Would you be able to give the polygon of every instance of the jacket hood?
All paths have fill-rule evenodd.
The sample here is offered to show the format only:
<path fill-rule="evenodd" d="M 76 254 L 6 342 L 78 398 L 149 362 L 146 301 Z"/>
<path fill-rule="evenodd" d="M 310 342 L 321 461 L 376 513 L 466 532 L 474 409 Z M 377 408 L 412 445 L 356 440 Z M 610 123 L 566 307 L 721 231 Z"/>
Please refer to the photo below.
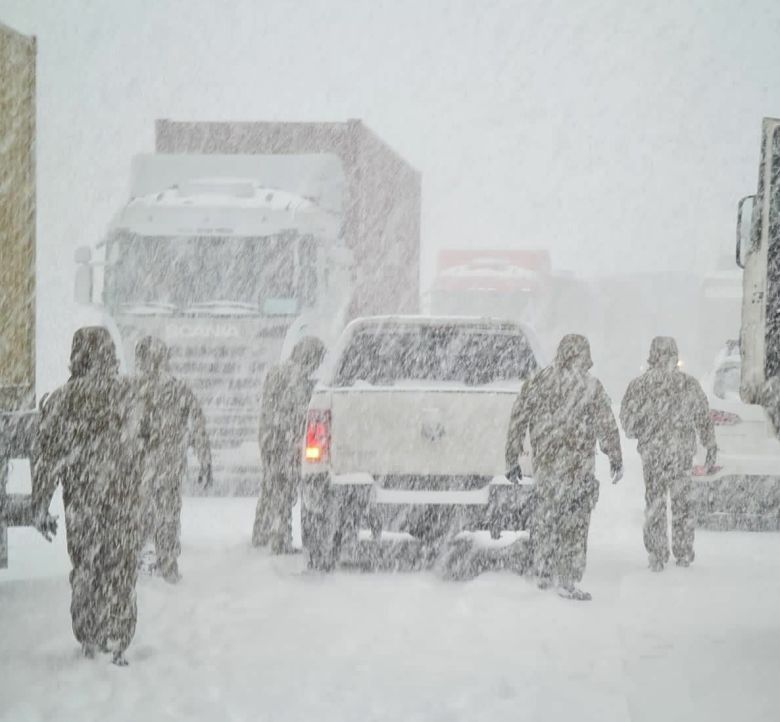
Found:
<path fill-rule="evenodd" d="M 135 360 L 136 372 L 142 375 L 155 375 L 167 370 L 168 366 L 170 353 L 168 348 L 164 342 L 158 338 L 151 336 L 146 336 L 137 342 L 135 352 Z"/>
<path fill-rule="evenodd" d="M 556 353 L 555 362 L 556 366 L 563 369 L 573 369 L 583 371 L 589 370 L 593 366 L 589 343 L 586 337 L 578 334 L 567 334 L 561 339 Z"/>
<path fill-rule="evenodd" d="M 107 376 L 118 375 L 119 365 L 115 345 L 107 328 L 94 326 L 79 328 L 73 335 L 70 362 L 71 378 L 80 378 L 92 373 Z"/>
<path fill-rule="evenodd" d="M 679 359 L 678 348 L 675 339 L 671 337 L 664 337 L 660 336 L 654 338 L 651 343 L 648 359 L 648 365 L 652 367 L 666 366 L 671 367 L 676 367 Z"/>

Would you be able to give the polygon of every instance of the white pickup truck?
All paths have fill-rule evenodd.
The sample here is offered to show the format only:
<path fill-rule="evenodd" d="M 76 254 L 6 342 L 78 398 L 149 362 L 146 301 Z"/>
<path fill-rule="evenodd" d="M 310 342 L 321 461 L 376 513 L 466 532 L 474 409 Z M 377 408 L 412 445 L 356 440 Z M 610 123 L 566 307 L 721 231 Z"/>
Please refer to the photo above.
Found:
<path fill-rule="evenodd" d="M 377 541 L 384 531 L 405 532 L 430 544 L 449 536 L 453 531 L 487 529 L 495 539 L 504 530 L 524 529 L 528 518 L 531 481 L 526 477 L 521 484 L 510 484 L 505 477 L 505 444 L 512 405 L 525 379 L 539 368 L 538 343 L 530 330 L 520 324 L 484 318 L 400 316 L 360 318 L 348 325 L 326 363 L 309 407 L 302 465 L 302 538 L 313 568 L 331 568 L 345 542 L 356 539 L 360 529 L 368 529 Z M 525 459 L 523 473 L 530 473 L 530 460 Z"/>

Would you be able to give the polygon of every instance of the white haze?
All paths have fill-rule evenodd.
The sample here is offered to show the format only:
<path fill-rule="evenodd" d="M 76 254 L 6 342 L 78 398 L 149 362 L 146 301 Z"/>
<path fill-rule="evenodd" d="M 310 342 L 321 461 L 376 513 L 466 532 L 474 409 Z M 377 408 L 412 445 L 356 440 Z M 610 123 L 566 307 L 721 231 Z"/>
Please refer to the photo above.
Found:
<path fill-rule="evenodd" d="M 61 319 L 72 307 L 73 250 L 78 244 L 95 244 L 127 196 L 131 155 L 152 151 L 154 118 L 193 119 L 363 120 L 423 173 L 423 289 L 429 284 L 438 247 L 550 247 L 555 266 L 589 274 L 655 271 L 707 272 L 731 251 L 735 200 L 755 186 L 760 117 L 780 113 L 780 5 L 772 0 L 755 0 L 738 5 L 722 0 L 658 3 L 653 0 L 458 2 L 230 1 L 78 1 L 0 0 L 0 20 L 38 38 L 38 127 L 39 371 L 47 386 L 63 378 L 68 341 Z"/>

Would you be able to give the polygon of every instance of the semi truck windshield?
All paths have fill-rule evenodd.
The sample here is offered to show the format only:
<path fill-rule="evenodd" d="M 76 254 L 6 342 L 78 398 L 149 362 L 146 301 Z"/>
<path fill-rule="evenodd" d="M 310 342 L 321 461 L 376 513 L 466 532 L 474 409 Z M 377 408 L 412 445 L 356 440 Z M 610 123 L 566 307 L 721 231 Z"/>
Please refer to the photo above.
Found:
<path fill-rule="evenodd" d="M 311 271 L 315 263 L 312 239 L 291 233 L 265 237 L 176 237 L 148 236 L 119 232 L 107 243 L 106 300 L 112 307 L 141 305 L 166 306 L 179 311 L 196 310 L 223 305 L 241 308 L 246 311 L 274 315 L 296 312 L 312 293 L 310 287 L 316 274 Z"/>

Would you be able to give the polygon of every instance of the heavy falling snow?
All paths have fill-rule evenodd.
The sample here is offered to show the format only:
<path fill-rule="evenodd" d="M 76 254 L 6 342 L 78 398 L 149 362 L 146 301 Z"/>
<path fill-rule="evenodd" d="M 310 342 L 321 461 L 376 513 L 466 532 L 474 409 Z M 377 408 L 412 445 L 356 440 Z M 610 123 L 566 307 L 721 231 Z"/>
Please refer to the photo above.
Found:
<path fill-rule="evenodd" d="M 595 602 L 576 606 L 512 573 L 491 572 L 467 582 L 443 581 L 435 572 L 371 573 L 343 571 L 331 576 L 307 576 L 301 557 L 274 557 L 250 547 L 246 525 L 255 509 L 251 499 L 184 499 L 182 582 L 174 588 L 155 578 L 141 577 L 138 588 L 139 623 L 127 670 L 83 661 L 71 635 L 69 614 L 68 559 L 61 536 L 48 548 L 32 530 L 15 532 L 10 552 L 17 563 L 3 576 L 2 718 L 10 720 L 263 719 L 562 720 L 624 721 L 745 719 L 773 720 L 780 702 L 777 603 L 780 593 L 780 536 L 698 531 L 696 565 L 653 575 L 647 569 L 641 537 L 644 504 L 639 460 L 629 455 L 625 480 L 604 490 L 593 517 L 586 580 Z"/>
<path fill-rule="evenodd" d="M 646 1 L 413 2 L 168 0 L 164 3 L 0 0 L 0 722 L 55 720 L 594 720 L 778 720 L 780 712 L 780 6 L 770 0 L 749 0 L 741 6 L 691 0 L 671 9 Z"/>

